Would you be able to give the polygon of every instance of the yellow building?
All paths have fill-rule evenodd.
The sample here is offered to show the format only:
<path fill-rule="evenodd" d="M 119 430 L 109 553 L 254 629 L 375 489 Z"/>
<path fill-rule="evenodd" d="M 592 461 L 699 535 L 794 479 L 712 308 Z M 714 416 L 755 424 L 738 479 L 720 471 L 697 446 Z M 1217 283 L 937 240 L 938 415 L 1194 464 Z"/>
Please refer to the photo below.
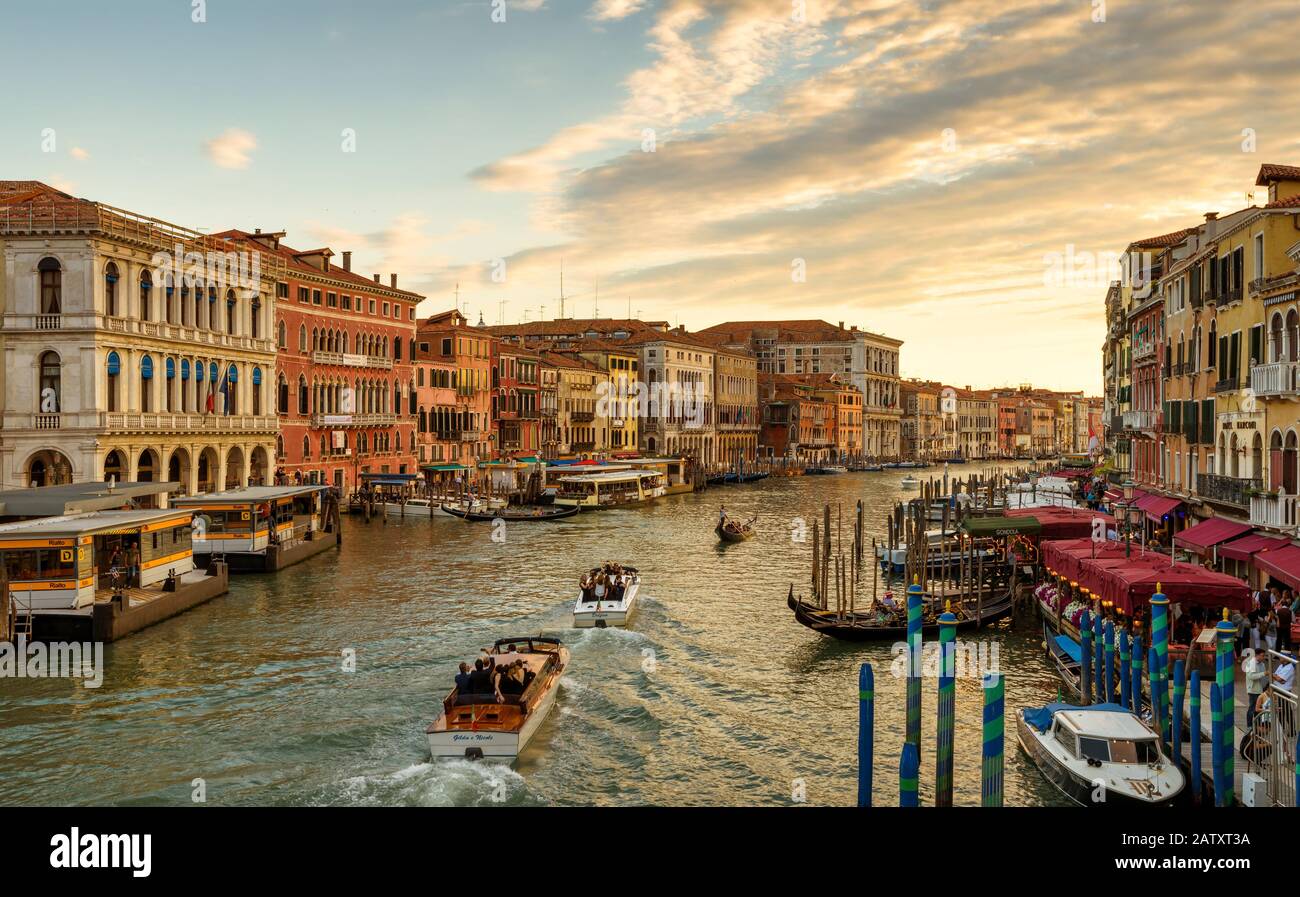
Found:
<path fill-rule="evenodd" d="M 597 415 L 604 411 L 604 442 L 610 453 L 635 453 L 638 449 L 638 421 L 640 410 L 637 405 L 639 374 L 639 352 L 635 347 L 618 345 L 599 340 L 582 341 L 577 355 L 595 364 L 606 376 L 605 384 L 598 388 Z"/>

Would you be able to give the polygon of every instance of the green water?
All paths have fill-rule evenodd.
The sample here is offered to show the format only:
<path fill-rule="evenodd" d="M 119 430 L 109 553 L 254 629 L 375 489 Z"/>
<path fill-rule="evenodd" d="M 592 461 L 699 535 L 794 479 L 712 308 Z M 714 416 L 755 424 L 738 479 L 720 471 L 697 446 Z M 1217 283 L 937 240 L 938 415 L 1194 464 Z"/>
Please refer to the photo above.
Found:
<path fill-rule="evenodd" d="M 0 804 L 186 804 L 200 778 L 209 804 L 578 804 L 739 805 L 852 804 L 856 800 L 857 669 L 864 660 L 875 665 L 877 698 L 875 800 L 895 804 L 904 711 L 904 682 L 890 675 L 891 645 L 841 644 L 796 624 L 784 601 L 789 583 L 805 588 L 812 544 L 791 542 L 800 517 L 810 526 L 824 503 L 866 501 L 868 529 L 879 536 L 905 470 L 780 480 L 661 499 L 646 508 L 585 514 L 555 523 L 509 525 L 504 543 L 491 541 L 491 524 L 471 524 L 447 516 L 382 523 L 345 518 L 343 547 L 276 574 L 233 578 L 229 595 L 107 647 L 104 683 L 97 691 L 65 680 L 0 680 Z M 449 688 L 456 665 L 496 639 L 538 632 L 561 635 L 573 652 L 554 712 L 515 769 L 456 761 L 431 764 L 423 732 Z M 1014 745 L 1014 710 L 1056 697 L 1056 679 L 1041 657 L 1041 637 L 1028 620 L 1018 630 L 962 634 L 994 643 L 1007 683 L 1006 803 L 1013 805 L 1056 803 L 1055 794 Z M 572 630 L 569 613 L 578 572 L 608 558 L 635 564 L 643 573 L 642 602 L 629 630 Z M 981 684 L 972 677 L 957 681 L 956 804 L 979 803 Z M 720 502 L 739 516 L 759 515 L 755 540 L 722 548 L 712 532 Z M 921 799 L 932 799 L 936 682 L 925 682 Z M 355 652 L 356 671 L 344 672 L 344 652 Z"/>

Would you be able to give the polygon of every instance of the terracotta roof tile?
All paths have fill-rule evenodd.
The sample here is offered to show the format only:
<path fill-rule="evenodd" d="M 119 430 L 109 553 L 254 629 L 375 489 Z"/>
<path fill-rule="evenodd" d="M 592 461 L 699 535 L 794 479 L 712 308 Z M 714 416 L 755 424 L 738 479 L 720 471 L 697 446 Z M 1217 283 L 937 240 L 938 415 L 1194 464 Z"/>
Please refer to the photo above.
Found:
<path fill-rule="evenodd" d="M 1300 180 L 1300 166 L 1285 165 L 1281 164 L 1266 163 L 1261 165 L 1256 182 L 1256 186 L 1266 186 L 1273 180 Z"/>

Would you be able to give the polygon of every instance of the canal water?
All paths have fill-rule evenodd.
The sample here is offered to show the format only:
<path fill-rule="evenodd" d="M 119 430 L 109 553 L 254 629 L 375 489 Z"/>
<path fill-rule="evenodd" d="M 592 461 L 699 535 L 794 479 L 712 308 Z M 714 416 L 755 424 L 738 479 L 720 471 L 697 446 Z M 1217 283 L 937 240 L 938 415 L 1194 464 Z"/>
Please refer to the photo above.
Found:
<path fill-rule="evenodd" d="M 787 587 L 807 590 L 812 541 L 792 541 L 802 521 L 810 528 L 825 502 L 844 503 L 846 531 L 855 500 L 864 499 L 870 533 L 879 536 L 905 470 L 784 479 L 665 498 L 646 508 L 585 514 L 552 523 L 507 525 L 504 542 L 493 542 L 491 524 L 472 524 L 450 517 L 368 522 L 344 517 L 343 547 L 277 574 L 233 578 L 229 595 L 107 647 L 104 685 L 94 690 L 63 680 L 0 680 L 0 804 L 186 804 L 201 786 L 209 803 L 220 805 L 627 805 L 851 805 L 856 797 L 857 667 L 874 662 L 877 700 L 875 800 L 894 804 L 904 721 L 904 681 L 891 676 L 892 646 L 843 643 L 813 633 L 795 622 L 785 603 Z M 424 736 L 460 662 L 498 638 L 540 633 L 560 635 L 573 650 L 553 714 L 514 769 L 457 761 L 432 764 Z M 1032 621 L 1017 630 L 961 634 L 996 647 L 1007 690 L 1006 803 L 1017 806 L 1056 803 L 1058 798 L 1014 745 L 1014 710 L 1056 698 L 1057 687 Z M 643 574 L 642 604 L 629 630 L 572 630 L 569 612 L 579 571 L 609 559 L 635 564 Z M 974 676 L 957 681 L 956 804 L 979 803 L 981 687 Z M 933 796 L 936 681 L 925 681 L 921 794 L 927 803 Z M 756 539 L 723 548 L 712 533 L 721 503 L 737 516 L 758 515 Z"/>

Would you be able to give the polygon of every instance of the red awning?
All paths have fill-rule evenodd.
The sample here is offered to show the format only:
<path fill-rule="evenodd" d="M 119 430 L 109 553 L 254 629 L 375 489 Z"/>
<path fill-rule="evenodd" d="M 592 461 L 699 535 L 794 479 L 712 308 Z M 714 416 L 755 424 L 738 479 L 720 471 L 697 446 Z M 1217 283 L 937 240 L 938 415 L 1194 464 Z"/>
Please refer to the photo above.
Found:
<path fill-rule="evenodd" d="M 1201 554 L 1207 553 L 1212 547 L 1222 542 L 1235 538 L 1251 531 L 1249 526 L 1229 519 L 1216 517 L 1201 522 L 1175 535 L 1174 539 L 1175 543 Z"/>
<path fill-rule="evenodd" d="M 1300 546 L 1287 544 L 1279 548 L 1257 552 L 1252 559 L 1252 564 L 1295 589 L 1300 589 Z"/>
<path fill-rule="evenodd" d="M 1027 508 L 1007 509 L 1005 513 L 1006 517 L 1035 517 L 1041 525 L 1040 540 L 1061 540 L 1090 538 L 1092 531 L 1093 519 L 1102 519 L 1104 528 L 1112 530 L 1118 525 L 1115 518 L 1109 514 L 1080 507 L 1045 506 Z"/>
<path fill-rule="evenodd" d="M 1249 561 L 1254 553 L 1283 547 L 1289 542 L 1286 538 L 1265 535 L 1261 533 L 1253 533 L 1219 546 L 1216 552 L 1220 558 L 1241 561 Z"/>
<path fill-rule="evenodd" d="M 1180 499 L 1148 494 L 1136 503 L 1136 507 L 1144 511 L 1147 517 L 1158 523 L 1164 519 L 1183 503 Z"/>

